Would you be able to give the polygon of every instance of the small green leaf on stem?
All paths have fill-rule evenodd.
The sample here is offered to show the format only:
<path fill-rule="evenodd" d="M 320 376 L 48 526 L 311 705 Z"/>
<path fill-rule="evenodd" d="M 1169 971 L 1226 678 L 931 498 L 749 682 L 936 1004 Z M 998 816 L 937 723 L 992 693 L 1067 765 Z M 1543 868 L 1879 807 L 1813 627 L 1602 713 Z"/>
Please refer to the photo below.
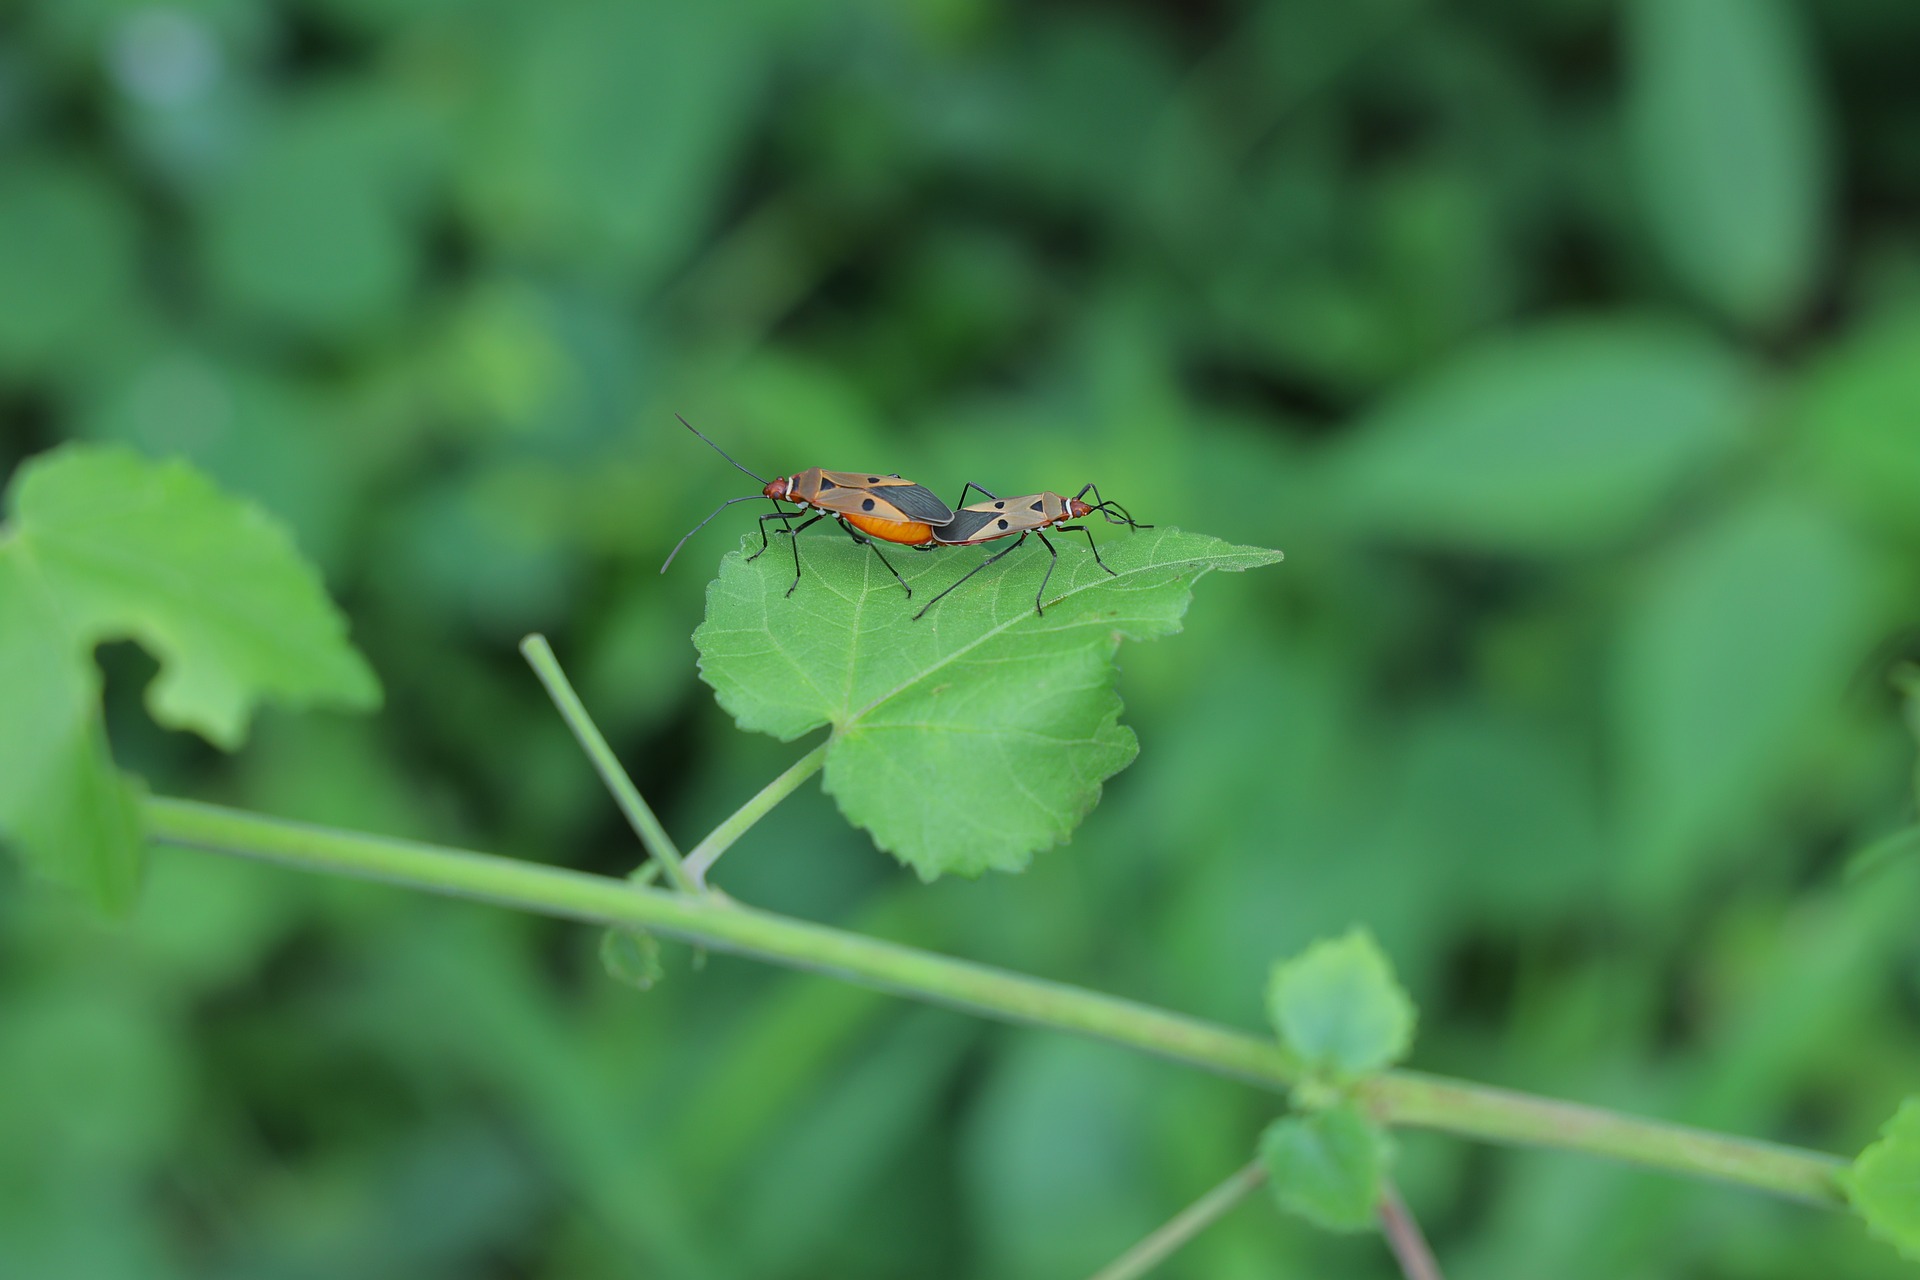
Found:
<path fill-rule="evenodd" d="M 616 980 L 642 991 L 648 991 L 664 977 L 659 943 L 652 934 L 637 930 L 610 928 L 603 932 L 599 955 L 607 973 Z"/>
<path fill-rule="evenodd" d="M 1296 957 L 1274 965 L 1268 988 L 1269 1012 L 1282 1043 L 1298 1055 L 1311 1070 L 1345 1079 L 1381 1070 L 1403 1057 L 1410 1047 L 1416 1015 L 1410 998 L 1397 982 L 1388 960 L 1368 931 L 1356 928 L 1340 938 L 1318 942 Z"/>
<path fill-rule="evenodd" d="M 1281 560 L 1281 554 L 1171 529 L 1110 533 L 1100 541 L 1107 573 L 1085 549 L 1059 539 L 1059 562 L 1047 584 L 1045 617 L 1035 613 L 1035 596 L 1049 557 L 1032 542 L 914 620 L 914 612 L 988 553 L 978 548 L 888 554 L 914 592 L 911 600 L 869 549 L 814 534 L 798 539 L 805 574 L 790 597 L 794 558 L 785 538 L 750 562 L 739 551 L 728 555 L 708 593 L 707 618 L 694 634 L 702 675 L 741 727 L 790 740 L 830 723 L 824 785 L 848 818 L 924 877 L 1022 869 L 1033 852 L 1065 840 L 1098 799 L 1103 781 L 1130 762 L 1138 749 L 1132 731 L 1120 724 L 1114 660 L 1121 639 L 1152 639 L 1178 631 L 1196 580 L 1212 570 L 1243 570 Z"/>
<path fill-rule="evenodd" d="M 1893 1118 L 1883 1127 L 1880 1139 L 1865 1148 L 1844 1177 L 1849 1199 L 1875 1235 L 1891 1243 L 1904 1257 L 1920 1262 L 1920 1096 L 1906 1098 Z"/>
<path fill-rule="evenodd" d="M 1352 1102 L 1344 1102 L 1325 1110 L 1280 1118 L 1267 1128 L 1260 1141 L 1260 1153 L 1275 1199 L 1284 1208 L 1327 1230 L 1362 1231 L 1374 1225 L 1391 1151 L 1387 1136 Z"/>

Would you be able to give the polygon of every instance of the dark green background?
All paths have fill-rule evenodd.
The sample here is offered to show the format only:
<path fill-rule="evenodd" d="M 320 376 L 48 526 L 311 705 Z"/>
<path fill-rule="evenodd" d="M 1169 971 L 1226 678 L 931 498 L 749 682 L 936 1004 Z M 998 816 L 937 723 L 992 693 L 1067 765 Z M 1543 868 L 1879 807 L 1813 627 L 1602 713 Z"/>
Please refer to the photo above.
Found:
<path fill-rule="evenodd" d="M 1842 1152 L 1856 1151 L 1920 1079 L 1920 999 L 1908 882 L 1842 879 L 1847 854 L 1913 818 L 1913 747 L 1883 676 L 1920 605 L 1920 14 L 1908 0 L 1331 0 L 1260 5 L 412 0 L 0 0 L 0 470 L 62 439 L 115 440 L 194 462 L 281 516 L 321 566 L 389 692 L 375 718 L 269 715 L 237 757 L 150 727 L 137 703 L 152 663 L 127 646 L 104 652 L 116 752 L 161 790 L 621 875 L 639 854 L 512 646 L 543 629 L 670 827 L 690 841 L 800 752 L 734 731 L 695 680 L 690 642 L 706 579 L 747 515 L 705 532 L 665 579 L 653 571 L 678 534 L 745 480 L 673 423 L 680 410 L 760 472 L 862 466 L 1015 492 L 1098 483 L 1142 518 L 1287 550 L 1282 567 L 1204 581 L 1185 636 L 1122 651 L 1122 688 L 1143 749 L 1075 839 L 1018 876 L 922 887 L 809 791 L 729 854 L 718 879 L 752 902 L 1256 1027 L 1267 962 L 1355 922 L 1378 934 L 1423 1008 L 1418 1067 Z M 165 852 L 132 927 L 106 926 L 0 870 L 0 1271 L 11 1277 L 1056 1277 L 1088 1272 L 1245 1160 L 1277 1099 L 1149 1060 L 676 949 L 651 994 L 606 979 L 589 930 L 195 854 Z M 1902 1269 L 1850 1219 L 1596 1163 L 1404 1136 L 1405 1191 L 1456 1277 L 1871 1277 Z M 1212 1277 L 1388 1276 L 1377 1240 L 1322 1237 L 1258 1201 L 1240 1209 L 1167 1272 Z"/>

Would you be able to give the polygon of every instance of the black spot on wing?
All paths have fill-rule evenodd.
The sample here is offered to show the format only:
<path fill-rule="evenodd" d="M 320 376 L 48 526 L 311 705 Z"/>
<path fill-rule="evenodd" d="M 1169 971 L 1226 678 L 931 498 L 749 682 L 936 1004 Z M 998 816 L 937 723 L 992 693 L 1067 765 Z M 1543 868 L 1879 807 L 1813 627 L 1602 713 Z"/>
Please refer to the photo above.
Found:
<path fill-rule="evenodd" d="M 968 542 L 996 517 L 992 511 L 962 510 L 953 514 L 951 523 L 933 529 L 935 541 L 956 544 Z"/>
<path fill-rule="evenodd" d="M 910 520 L 935 525 L 945 525 L 954 518 L 954 512 L 933 492 L 918 484 L 886 486 L 881 495 Z"/>

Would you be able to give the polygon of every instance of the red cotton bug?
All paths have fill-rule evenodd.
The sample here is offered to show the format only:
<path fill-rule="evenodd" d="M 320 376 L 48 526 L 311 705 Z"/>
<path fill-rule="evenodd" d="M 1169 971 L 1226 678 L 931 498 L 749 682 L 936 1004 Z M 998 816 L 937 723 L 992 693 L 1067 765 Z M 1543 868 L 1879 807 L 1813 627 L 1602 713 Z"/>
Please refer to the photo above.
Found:
<path fill-rule="evenodd" d="M 677 413 L 681 423 L 737 468 L 764 485 L 760 493 L 729 499 L 680 539 L 661 567 L 663 574 L 686 542 L 730 504 L 764 498 L 774 501 L 775 513 L 758 518 L 764 546 L 746 560 L 756 560 L 769 546 L 767 523 L 782 522 L 782 531 L 794 536 L 795 579 L 785 594 L 790 597 L 802 577 L 797 534 L 823 518 L 832 517 L 856 543 L 870 547 L 911 598 L 911 589 L 875 545 L 875 539 L 920 549 L 935 545 L 935 530 L 953 520 L 955 513 L 929 489 L 894 474 L 830 471 L 816 468 L 768 481 L 744 467 Z M 794 526 L 808 507 L 818 512 Z M 781 506 L 782 500 L 802 509 L 791 513 Z"/>
<path fill-rule="evenodd" d="M 968 546 L 1019 535 L 1013 545 L 990 556 L 926 603 L 913 617 L 918 621 L 933 605 L 976 574 L 1017 549 L 1030 533 L 1039 538 L 1052 557 L 1035 597 L 1036 613 L 1044 617 L 1043 596 L 1059 555 L 1043 530 L 1086 532 L 1096 563 L 1111 575 L 1118 577 L 1101 559 L 1087 526 L 1067 522 L 1083 518 L 1098 510 L 1110 523 L 1123 524 L 1134 530 L 1154 527 L 1136 522 L 1122 505 L 1103 499 L 1093 482 L 1085 486 L 1071 498 L 1050 491 L 1001 500 L 971 481 L 963 489 L 959 499 L 963 503 L 969 488 L 985 495 L 992 500 L 960 508 L 949 523 L 933 531 L 937 546 Z M 1090 490 L 1096 500 L 1092 505 L 1082 500 Z"/>

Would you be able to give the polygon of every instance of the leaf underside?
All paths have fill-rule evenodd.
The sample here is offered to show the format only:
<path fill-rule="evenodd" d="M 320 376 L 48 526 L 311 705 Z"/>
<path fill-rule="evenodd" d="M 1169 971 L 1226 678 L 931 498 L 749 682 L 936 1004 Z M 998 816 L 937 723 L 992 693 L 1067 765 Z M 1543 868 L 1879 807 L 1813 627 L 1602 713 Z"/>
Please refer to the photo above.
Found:
<path fill-rule="evenodd" d="M 784 538 L 751 562 L 756 535 L 726 557 L 708 593 L 707 618 L 694 634 L 702 676 L 741 727 L 790 740 L 826 724 L 833 728 L 823 784 L 847 818 L 924 877 L 1021 869 L 1033 853 L 1064 840 L 1098 800 L 1102 784 L 1138 752 L 1133 732 L 1121 723 L 1113 657 L 1122 639 L 1150 639 L 1178 631 L 1196 580 L 1213 569 L 1242 570 L 1278 561 L 1282 554 L 1170 528 L 1101 536 L 1102 556 L 1114 575 L 1098 567 L 1079 534 L 1053 535 L 1060 559 L 1047 585 L 1045 616 L 1036 616 L 1035 599 L 1049 556 L 1033 539 L 973 578 L 915 622 L 912 613 L 992 552 L 1008 545 L 920 552 L 890 546 L 885 554 L 914 591 L 911 600 L 872 552 L 837 536 L 800 538 L 804 575 L 790 598 L 794 557 Z"/>

